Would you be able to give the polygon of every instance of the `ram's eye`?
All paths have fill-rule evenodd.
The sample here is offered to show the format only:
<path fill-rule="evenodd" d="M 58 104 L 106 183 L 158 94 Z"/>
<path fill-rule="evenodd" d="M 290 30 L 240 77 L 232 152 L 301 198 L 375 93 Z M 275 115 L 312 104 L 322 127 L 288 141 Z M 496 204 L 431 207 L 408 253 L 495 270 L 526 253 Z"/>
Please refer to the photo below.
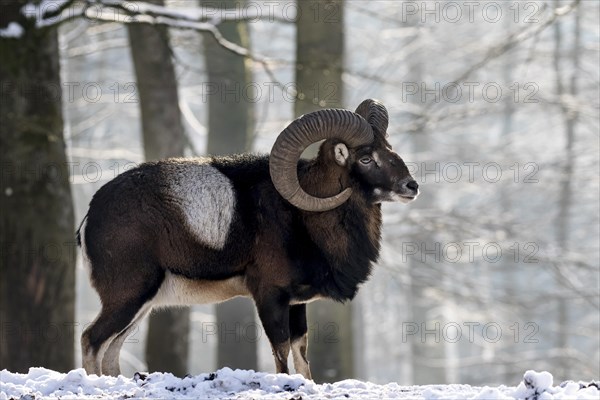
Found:
<path fill-rule="evenodd" d="M 372 158 L 368 156 L 363 156 L 365 157 L 360 158 L 360 162 L 365 165 L 370 163 L 372 162 Z"/>

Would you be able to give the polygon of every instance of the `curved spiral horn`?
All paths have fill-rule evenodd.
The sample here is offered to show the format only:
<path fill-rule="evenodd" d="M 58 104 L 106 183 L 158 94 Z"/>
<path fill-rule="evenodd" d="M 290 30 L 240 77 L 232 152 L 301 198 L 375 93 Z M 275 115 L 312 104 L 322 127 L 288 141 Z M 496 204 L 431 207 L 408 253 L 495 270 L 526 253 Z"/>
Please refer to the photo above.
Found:
<path fill-rule="evenodd" d="M 389 119 L 387 110 L 383 104 L 377 100 L 371 99 L 366 99 L 358 106 L 355 112 L 367 120 L 372 127 L 376 134 L 384 135 L 382 136 L 387 138 L 387 131 Z"/>
<path fill-rule="evenodd" d="M 348 110 L 334 109 L 324 109 L 304 115 L 295 120 L 280 133 L 272 149 L 269 161 L 271 178 L 276 189 L 283 197 L 293 205 L 303 210 L 319 212 L 333 209 L 347 201 L 351 194 L 351 189 L 347 188 L 337 195 L 326 198 L 320 198 L 309 195 L 300 186 L 297 173 L 297 164 L 303 151 L 312 143 L 325 139 L 335 138 L 340 140 L 350 147 L 356 147 L 372 142 L 374 137 L 372 128 L 364 118 Z"/>

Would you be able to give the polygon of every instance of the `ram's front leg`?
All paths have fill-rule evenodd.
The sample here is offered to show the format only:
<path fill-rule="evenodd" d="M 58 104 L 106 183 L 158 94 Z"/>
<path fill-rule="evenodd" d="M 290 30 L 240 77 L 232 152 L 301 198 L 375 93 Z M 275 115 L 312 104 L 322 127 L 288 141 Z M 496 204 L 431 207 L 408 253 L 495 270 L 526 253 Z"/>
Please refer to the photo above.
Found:
<path fill-rule="evenodd" d="M 271 345 L 275 361 L 277 373 L 289 373 L 287 361 L 290 349 L 289 310 L 290 310 L 289 301 L 289 297 L 282 290 L 272 288 L 262 293 L 259 298 L 255 298 L 258 313 L 267 336 Z"/>
<path fill-rule="evenodd" d="M 308 337 L 308 333 L 306 313 L 306 304 L 299 304 L 290 306 L 290 339 L 295 371 L 303 375 L 307 379 L 312 379 L 307 357 Z"/>

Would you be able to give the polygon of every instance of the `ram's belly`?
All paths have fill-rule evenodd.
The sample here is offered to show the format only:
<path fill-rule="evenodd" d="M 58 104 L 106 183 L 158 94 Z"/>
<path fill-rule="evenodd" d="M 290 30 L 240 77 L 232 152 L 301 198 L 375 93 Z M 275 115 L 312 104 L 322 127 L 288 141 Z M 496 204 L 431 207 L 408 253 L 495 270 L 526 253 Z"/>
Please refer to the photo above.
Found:
<path fill-rule="evenodd" d="M 300 299 L 292 298 L 290 302 L 290 305 L 307 304 L 317 300 L 324 299 L 325 297 L 321 295 L 316 295 L 310 298 L 302 298 Z"/>
<path fill-rule="evenodd" d="M 233 277 L 223 280 L 193 280 L 167 271 L 165 278 L 156 295 L 152 301 L 153 305 L 160 306 L 186 305 L 216 303 L 224 301 L 237 296 L 249 296 L 250 294 L 244 282 L 244 278 L 240 276 Z"/>

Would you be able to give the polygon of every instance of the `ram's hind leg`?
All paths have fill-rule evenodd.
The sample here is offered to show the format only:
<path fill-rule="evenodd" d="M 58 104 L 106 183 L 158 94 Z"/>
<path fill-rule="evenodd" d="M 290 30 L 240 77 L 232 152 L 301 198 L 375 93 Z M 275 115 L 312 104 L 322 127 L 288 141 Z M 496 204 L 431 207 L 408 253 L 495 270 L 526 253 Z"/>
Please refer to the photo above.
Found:
<path fill-rule="evenodd" d="M 122 346 L 127 338 L 140 323 L 147 314 L 151 311 L 152 307 L 151 303 L 146 303 L 137 313 L 133 320 L 131 322 L 126 328 L 113 338 L 105 352 L 102 359 L 102 374 L 107 375 L 116 376 L 120 375 L 120 370 L 119 357 Z"/>
<path fill-rule="evenodd" d="M 83 366 L 88 374 L 94 374 L 101 375 L 104 371 L 102 370 L 103 360 L 106 352 L 115 338 L 131 324 L 142 305 L 133 303 L 119 304 L 103 304 L 101 312 L 92 325 L 85 329 L 81 338 L 82 354 L 82 360 Z M 112 365 L 112 360 L 107 360 L 108 365 Z"/>

